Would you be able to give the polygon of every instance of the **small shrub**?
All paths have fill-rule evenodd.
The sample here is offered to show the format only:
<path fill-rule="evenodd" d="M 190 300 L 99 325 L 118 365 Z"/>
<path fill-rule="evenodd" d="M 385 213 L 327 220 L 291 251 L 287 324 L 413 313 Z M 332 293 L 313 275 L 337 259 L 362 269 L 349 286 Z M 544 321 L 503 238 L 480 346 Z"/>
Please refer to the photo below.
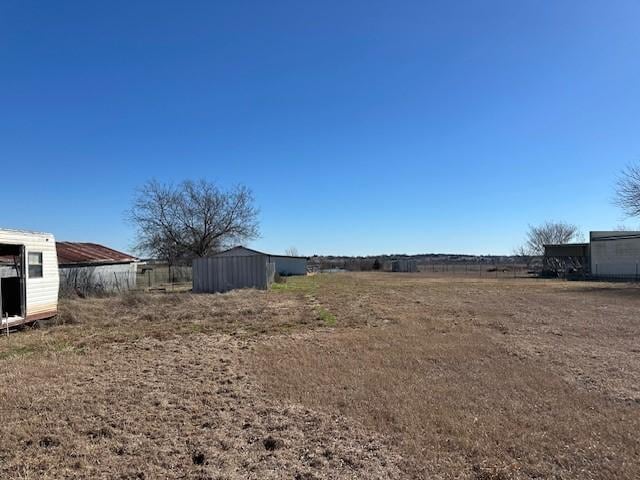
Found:
<path fill-rule="evenodd" d="M 199 451 L 192 452 L 192 456 L 191 454 L 193 464 L 196 465 L 203 465 L 205 462 L 205 458 L 206 460 L 205 454 Z"/>
<path fill-rule="evenodd" d="M 318 311 L 318 315 L 319 319 L 323 321 L 326 325 L 331 326 L 335 326 L 337 322 L 337 318 L 330 312 L 324 308 L 319 306 Z"/>
<path fill-rule="evenodd" d="M 284 442 L 282 440 L 273 438 L 272 436 L 269 436 L 263 440 L 263 445 L 265 449 L 269 451 L 273 451 L 281 448 L 284 446 Z"/>

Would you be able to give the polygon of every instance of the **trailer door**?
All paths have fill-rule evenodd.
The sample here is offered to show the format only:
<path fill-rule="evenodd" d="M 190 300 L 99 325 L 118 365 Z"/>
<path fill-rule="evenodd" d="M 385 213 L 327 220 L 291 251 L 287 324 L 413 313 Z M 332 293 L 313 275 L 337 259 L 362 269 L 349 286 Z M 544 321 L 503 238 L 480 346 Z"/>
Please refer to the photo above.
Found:
<path fill-rule="evenodd" d="M 20 280 L 21 302 L 21 316 L 26 319 L 27 315 L 27 309 L 26 286 L 26 249 L 24 245 L 21 245 L 20 250 Z"/>

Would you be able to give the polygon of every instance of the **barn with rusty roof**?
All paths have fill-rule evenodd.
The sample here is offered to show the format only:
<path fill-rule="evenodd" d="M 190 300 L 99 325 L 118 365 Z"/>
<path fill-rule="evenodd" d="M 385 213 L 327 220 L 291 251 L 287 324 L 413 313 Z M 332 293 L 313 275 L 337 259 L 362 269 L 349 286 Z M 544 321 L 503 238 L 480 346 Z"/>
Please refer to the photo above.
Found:
<path fill-rule="evenodd" d="M 61 292 L 66 293 L 74 292 L 80 294 L 105 293 L 123 291 L 135 288 L 138 258 L 96 243 L 57 241 L 56 246 L 60 276 L 60 286 Z"/>

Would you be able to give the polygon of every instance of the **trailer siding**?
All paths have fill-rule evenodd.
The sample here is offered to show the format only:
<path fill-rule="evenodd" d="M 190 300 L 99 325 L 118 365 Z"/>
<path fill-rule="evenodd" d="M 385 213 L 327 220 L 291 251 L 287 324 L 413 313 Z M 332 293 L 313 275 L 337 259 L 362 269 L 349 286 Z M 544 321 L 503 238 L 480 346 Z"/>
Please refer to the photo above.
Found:
<path fill-rule="evenodd" d="M 21 245 L 25 246 L 25 262 L 28 262 L 29 252 L 42 253 L 42 262 L 43 276 L 39 278 L 30 278 L 28 272 L 28 264 L 25 268 L 26 276 L 25 280 L 26 286 L 26 321 L 54 316 L 57 312 L 58 301 L 59 275 L 55 240 L 52 234 L 2 229 L 0 233 L 0 244 Z"/>

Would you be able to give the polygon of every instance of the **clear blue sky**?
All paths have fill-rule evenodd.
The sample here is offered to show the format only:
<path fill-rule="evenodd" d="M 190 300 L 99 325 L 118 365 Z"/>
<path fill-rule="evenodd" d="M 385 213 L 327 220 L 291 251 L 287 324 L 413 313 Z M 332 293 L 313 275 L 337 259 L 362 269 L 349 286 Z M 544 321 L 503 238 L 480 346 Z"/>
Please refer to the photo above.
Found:
<path fill-rule="evenodd" d="M 252 247 L 278 252 L 295 245 L 302 254 L 367 254 L 399 252 L 511 253 L 529 225 L 556 218 L 578 224 L 583 229 L 609 229 L 623 222 L 621 212 L 611 204 L 615 179 L 622 166 L 640 159 L 640 11 L 639 1 L 372 1 L 264 2 L 165 1 L 47 2 L 0 0 L 0 104 L 1 226 L 51 231 L 60 239 L 94 241 L 127 250 L 133 243 L 133 230 L 123 219 L 135 187 L 152 177 L 165 181 L 204 177 L 225 186 L 241 182 L 253 189 L 261 212 L 262 237 Z"/>

